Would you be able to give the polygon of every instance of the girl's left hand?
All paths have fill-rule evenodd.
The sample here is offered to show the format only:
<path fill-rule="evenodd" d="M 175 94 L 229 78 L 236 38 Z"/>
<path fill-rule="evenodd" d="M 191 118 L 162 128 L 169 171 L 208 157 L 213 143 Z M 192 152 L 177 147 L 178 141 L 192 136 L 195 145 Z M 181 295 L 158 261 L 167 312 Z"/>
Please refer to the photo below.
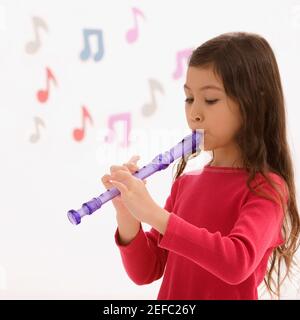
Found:
<path fill-rule="evenodd" d="M 111 175 L 110 183 L 120 191 L 120 195 L 125 205 L 135 218 L 142 222 L 146 223 L 151 224 L 155 210 L 157 210 L 158 206 L 152 198 L 149 193 L 145 185 L 144 181 L 134 176 L 130 173 L 123 170 L 118 170 Z"/>

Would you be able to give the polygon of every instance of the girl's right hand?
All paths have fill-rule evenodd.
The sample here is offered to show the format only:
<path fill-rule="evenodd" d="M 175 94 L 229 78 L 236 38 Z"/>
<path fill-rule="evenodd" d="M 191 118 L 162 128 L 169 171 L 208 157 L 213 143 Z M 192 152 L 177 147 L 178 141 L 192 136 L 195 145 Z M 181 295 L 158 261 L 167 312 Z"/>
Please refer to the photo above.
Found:
<path fill-rule="evenodd" d="M 129 172 L 133 174 L 134 173 L 139 170 L 139 168 L 136 163 L 140 158 L 139 156 L 132 156 L 127 163 L 123 163 L 123 166 L 113 165 L 110 168 L 110 174 L 120 170 L 124 170 Z M 128 215 L 129 213 L 131 217 L 134 218 L 128 210 L 119 194 L 111 200 L 117 212 L 123 215 Z M 102 176 L 101 180 L 106 189 L 110 189 L 114 187 L 113 186 L 109 181 L 111 179 L 111 175 L 107 174 L 106 174 Z M 146 180 L 143 180 L 145 184 L 146 184 Z"/>

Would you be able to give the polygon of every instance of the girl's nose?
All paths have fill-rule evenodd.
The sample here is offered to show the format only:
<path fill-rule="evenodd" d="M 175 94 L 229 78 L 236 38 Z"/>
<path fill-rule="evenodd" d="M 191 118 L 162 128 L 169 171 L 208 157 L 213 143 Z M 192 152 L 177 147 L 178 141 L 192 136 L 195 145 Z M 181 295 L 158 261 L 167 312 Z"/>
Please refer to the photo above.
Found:
<path fill-rule="evenodd" d="M 190 119 L 191 117 L 192 121 L 198 123 L 203 121 L 203 117 L 204 118 L 202 113 L 198 110 L 196 110 L 196 108 L 192 110 L 191 109 L 190 115 Z"/>
<path fill-rule="evenodd" d="M 199 123 L 203 121 L 203 117 L 201 115 L 197 114 L 193 115 L 191 115 L 191 117 L 192 121 L 198 124 Z"/>

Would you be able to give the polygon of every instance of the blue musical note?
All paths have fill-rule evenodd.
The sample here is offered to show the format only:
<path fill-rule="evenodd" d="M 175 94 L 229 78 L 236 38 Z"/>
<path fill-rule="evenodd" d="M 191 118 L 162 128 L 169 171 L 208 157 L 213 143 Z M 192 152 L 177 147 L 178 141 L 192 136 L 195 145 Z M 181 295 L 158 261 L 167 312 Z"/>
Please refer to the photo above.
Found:
<path fill-rule="evenodd" d="M 91 57 L 92 52 L 91 51 L 90 40 L 90 36 L 95 35 L 97 38 L 97 45 L 98 51 L 94 54 L 94 58 L 93 56 L 95 62 L 101 60 L 103 56 L 104 52 L 103 39 L 103 35 L 102 30 L 98 29 L 83 29 L 84 47 L 84 48 L 80 54 L 80 59 L 84 61 Z"/>

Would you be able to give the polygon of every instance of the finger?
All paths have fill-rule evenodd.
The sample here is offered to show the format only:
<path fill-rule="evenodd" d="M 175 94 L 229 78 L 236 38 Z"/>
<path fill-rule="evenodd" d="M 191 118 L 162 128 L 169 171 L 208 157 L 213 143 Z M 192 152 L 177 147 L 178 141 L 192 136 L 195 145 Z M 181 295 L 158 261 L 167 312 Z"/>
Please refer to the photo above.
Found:
<path fill-rule="evenodd" d="M 133 173 L 139 170 L 139 167 L 137 165 L 132 163 L 127 163 L 129 164 L 124 164 L 128 169 L 131 173 Z"/>
<path fill-rule="evenodd" d="M 111 176 L 113 180 L 123 181 L 127 181 L 133 178 L 134 178 L 130 172 L 122 170 L 117 170 L 119 171 L 113 172 Z"/>
<path fill-rule="evenodd" d="M 101 179 L 101 181 L 105 187 L 105 188 L 109 189 L 113 187 L 109 180 L 111 179 L 111 175 L 107 174 L 105 174 Z"/>
<path fill-rule="evenodd" d="M 119 190 L 121 194 L 125 194 L 128 190 L 128 189 L 125 185 L 118 181 L 114 180 L 110 180 L 111 184 Z"/>
<path fill-rule="evenodd" d="M 112 176 L 112 180 L 115 180 L 122 183 L 123 184 L 129 189 L 131 189 L 137 178 L 133 176 L 130 172 L 122 171 L 124 170 L 120 170 L 118 171 L 113 173 Z"/>
<path fill-rule="evenodd" d="M 123 163 L 123 166 L 130 167 L 137 167 L 137 165 L 136 164 L 132 162 L 127 162 L 129 163 Z"/>
<path fill-rule="evenodd" d="M 136 163 L 140 158 L 140 156 L 139 155 L 135 155 L 131 157 L 128 162 L 132 162 Z"/>
<path fill-rule="evenodd" d="M 137 164 L 133 162 L 130 162 L 126 164 L 129 165 L 127 166 L 138 168 L 138 165 Z"/>
<path fill-rule="evenodd" d="M 110 168 L 110 172 L 112 173 L 120 170 L 126 171 L 130 171 L 129 170 L 126 166 L 122 165 L 124 166 L 114 165 L 112 165 Z"/>
<path fill-rule="evenodd" d="M 110 181 L 111 177 L 110 175 L 104 175 L 106 176 L 101 178 L 103 179 L 101 179 L 104 186 L 107 190 L 108 191 L 115 187 L 114 186 Z M 120 198 L 120 194 L 118 195 L 113 199 L 112 198 L 113 203 L 115 200 L 119 200 Z"/>
<path fill-rule="evenodd" d="M 133 165 L 137 165 L 136 162 L 137 162 L 139 157 L 131 157 L 128 162 L 122 164 L 125 165 L 129 165 L 129 164 Z"/>

